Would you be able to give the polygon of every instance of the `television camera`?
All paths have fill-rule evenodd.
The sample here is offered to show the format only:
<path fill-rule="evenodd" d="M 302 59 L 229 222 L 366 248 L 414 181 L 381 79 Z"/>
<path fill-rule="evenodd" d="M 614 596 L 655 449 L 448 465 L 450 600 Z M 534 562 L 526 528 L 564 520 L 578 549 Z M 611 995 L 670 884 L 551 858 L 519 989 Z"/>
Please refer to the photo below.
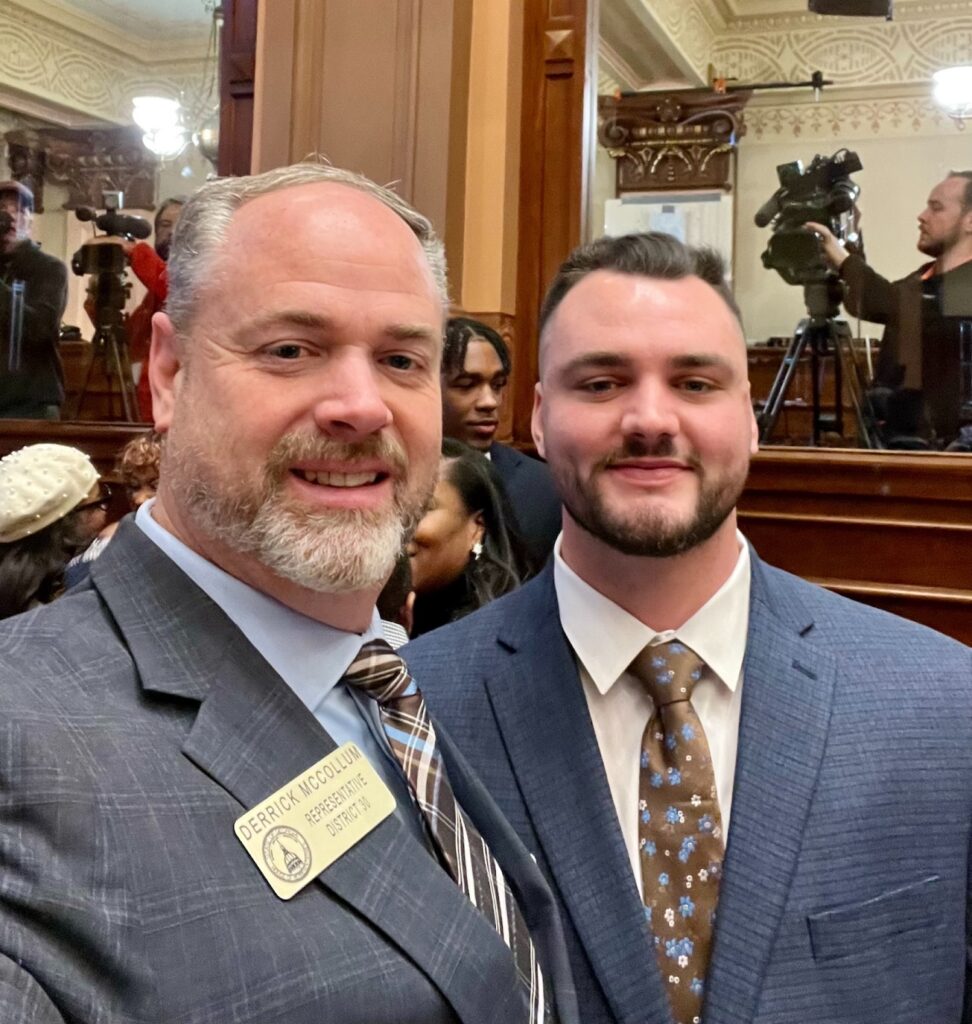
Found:
<path fill-rule="evenodd" d="M 821 240 L 807 225 L 808 221 L 826 224 L 838 239 L 860 249 L 856 203 L 860 189 L 850 176 L 863 168 L 857 153 L 843 148 L 830 157 L 815 155 L 808 168 L 798 161 L 778 166 L 779 187 L 754 216 L 756 227 L 772 227 L 772 235 L 761 257 L 764 267 L 776 270 L 788 284 L 803 286 L 807 315 L 796 328 L 760 416 L 760 441 L 769 443 L 801 356 L 809 349 L 812 381 L 812 438 L 816 446 L 825 432 L 843 433 L 843 397 L 845 380 L 857 422 L 859 435 L 867 447 L 880 447 L 876 424 L 867 391 L 867 383 L 854 356 L 850 330 L 846 321 L 837 319 L 843 294 L 841 282 L 824 258 Z M 835 408 L 832 414 L 824 415 L 821 409 L 823 358 L 831 358 L 834 369 Z"/>
<path fill-rule="evenodd" d="M 132 286 L 126 278 L 127 258 L 124 245 L 119 239 L 135 240 L 148 238 L 152 232 L 151 224 L 143 218 L 119 213 L 124 201 L 123 192 L 111 191 L 102 193 L 103 213 L 87 207 L 78 207 L 74 213 L 79 221 L 90 222 L 104 233 L 83 244 L 70 261 L 75 275 L 90 277 L 88 292 L 93 308 L 94 335 L 92 339 L 92 355 L 78 402 L 78 411 L 87 396 L 93 369 L 100 362 L 109 381 L 117 380 L 125 420 L 134 422 L 137 418 L 134 383 L 124 331 L 124 311 Z"/>

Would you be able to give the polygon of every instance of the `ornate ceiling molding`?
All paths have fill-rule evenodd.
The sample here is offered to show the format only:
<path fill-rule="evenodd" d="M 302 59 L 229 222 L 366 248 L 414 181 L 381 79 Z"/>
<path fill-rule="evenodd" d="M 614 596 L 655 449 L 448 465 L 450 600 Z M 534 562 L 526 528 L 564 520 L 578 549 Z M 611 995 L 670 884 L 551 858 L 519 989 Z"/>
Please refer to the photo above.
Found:
<path fill-rule="evenodd" d="M 819 69 L 839 87 L 857 86 L 870 87 L 879 84 L 928 83 L 933 72 L 948 65 L 967 62 L 972 48 L 972 13 L 967 0 L 952 4 L 912 4 L 900 19 L 890 23 L 869 19 L 834 19 L 808 15 L 763 18 L 746 23 L 744 31 L 730 31 L 714 44 L 712 60 L 719 74 L 746 83 L 805 79 L 813 69 Z"/>
<path fill-rule="evenodd" d="M 650 0 L 649 6 L 672 42 L 683 54 L 703 83 L 708 84 L 708 69 L 713 49 L 725 24 L 712 0 Z"/>
<path fill-rule="evenodd" d="M 204 63 L 199 59 L 147 62 L 90 39 L 26 9 L 7 3 L 0 4 L 0 85 L 69 110 L 86 113 L 91 119 L 130 124 L 132 96 L 142 92 L 154 92 L 177 97 L 182 90 L 198 89 L 203 79 Z"/>
<path fill-rule="evenodd" d="M 126 205 L 132 208 L 153 209 L 158 165 L 153 155 L 141 144 L 141 131 L 130 126 L 91 131 L 54 128 L 16 129 L 5 133 L 10 171 L 14 178 L 25 183 L 33 191 L 37 212 L 44 211 L 44 187 L 48 182 L 64 185 L 69 189 L 65 209 L 86 206 L 101 208 L 103 191 L 124 191 Z"/>

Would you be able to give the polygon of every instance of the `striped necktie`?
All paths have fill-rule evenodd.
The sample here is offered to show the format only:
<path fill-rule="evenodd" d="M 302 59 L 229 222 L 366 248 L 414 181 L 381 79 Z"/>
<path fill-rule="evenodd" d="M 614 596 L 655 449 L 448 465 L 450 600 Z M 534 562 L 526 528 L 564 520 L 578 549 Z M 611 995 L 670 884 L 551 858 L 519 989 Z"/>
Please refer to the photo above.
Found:
<path fill-rule="evenodd" d="M 402 660 L 383 639 L 366 642 L 346 673 L 343 681 L 376 701 L 387 740 L 402 769 L 443 866 L 474 905 L 483 913 L 512 951 L 520 978 L 529 995 L 529 1024 L 554 1020 L 551 1008 L 547 1003 L 540 967 L 528 929 L 500 867 L 486 843 L 457 802 L 437 747 L 436 737 L 423 697 Z"/>

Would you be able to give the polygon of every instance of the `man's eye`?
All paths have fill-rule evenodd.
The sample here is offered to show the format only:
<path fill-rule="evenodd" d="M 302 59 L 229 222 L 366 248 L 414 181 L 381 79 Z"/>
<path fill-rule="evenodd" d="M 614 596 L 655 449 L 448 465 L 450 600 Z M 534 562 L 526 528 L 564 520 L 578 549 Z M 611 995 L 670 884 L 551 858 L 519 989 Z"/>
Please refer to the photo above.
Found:
<path fill-rule="evenodd" d="M 411 356 L 403 354 L 395 354 L 385 358 L 385 363 L 393 369 L 406 371 L 412 369 L 416 366 L 416 360 Z"/>
<path fill-rule="evenodd" d="M 682 389 L 694 393 L 706 393 L 713 390 L 713 385 L 709 381 L 694 379 L 682 381 L 681 385 Z"/>
<path fill-rule="evenodd" d="M 283 360 L 292 361 L 300 358 L 305 352 L 304 346 L 296 343 L 282 343 L 271 347 L 266 350 L 268 354 L 275 357 Z"/>
<path fill-rule="evenodd" d="M 617 382 L 609 379 L 597 379 L 583 382 L 579 386 L 580 390 L 594 394 L 603 394 L 609 392 L 617 387 Z"/>

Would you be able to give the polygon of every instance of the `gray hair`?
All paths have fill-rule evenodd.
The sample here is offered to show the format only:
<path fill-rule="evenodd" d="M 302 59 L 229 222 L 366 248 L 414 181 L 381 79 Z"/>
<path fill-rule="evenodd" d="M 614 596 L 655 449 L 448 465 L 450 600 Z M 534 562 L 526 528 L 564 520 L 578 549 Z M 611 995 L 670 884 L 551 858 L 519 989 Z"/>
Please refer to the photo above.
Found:
<path fill-rule="evenodd" d="M 712 286 L 724 301 L 741 325 L 741 314 L 725 278 L 725 263 L 717 251 L 704 247 L 692 247 L 665 233 L 651 232 L 616 237 L 605 236 L 575 249 L 560 267 L 548 290 L 540 312 L 539 329 L 541 333 L 566 294 L 586 276 L 600 270 L 666 280 L 676 280 L 695 275 Z"/>
<path fill-rule="evenodd" d="M 205 184 L 186 202 L 175 230 L 168 266 L 169 289 L 166 307 L 177 333 L 186 334 L 196 312 L 199 296 L 218 247 L 225 237 L 233 215 L 245 203 L 268 193 L 307 184 L 327 182 L 345 185 L 372 196 L 399 216 L 415 234 L 423 249 L 443 304 L 448 305 L 448 290 L 444 249 L 429 220 L 388 187 L 380 186 L 364 176 L 326 164 L 310 160 L 250 176 L 219 178 Z"/>

